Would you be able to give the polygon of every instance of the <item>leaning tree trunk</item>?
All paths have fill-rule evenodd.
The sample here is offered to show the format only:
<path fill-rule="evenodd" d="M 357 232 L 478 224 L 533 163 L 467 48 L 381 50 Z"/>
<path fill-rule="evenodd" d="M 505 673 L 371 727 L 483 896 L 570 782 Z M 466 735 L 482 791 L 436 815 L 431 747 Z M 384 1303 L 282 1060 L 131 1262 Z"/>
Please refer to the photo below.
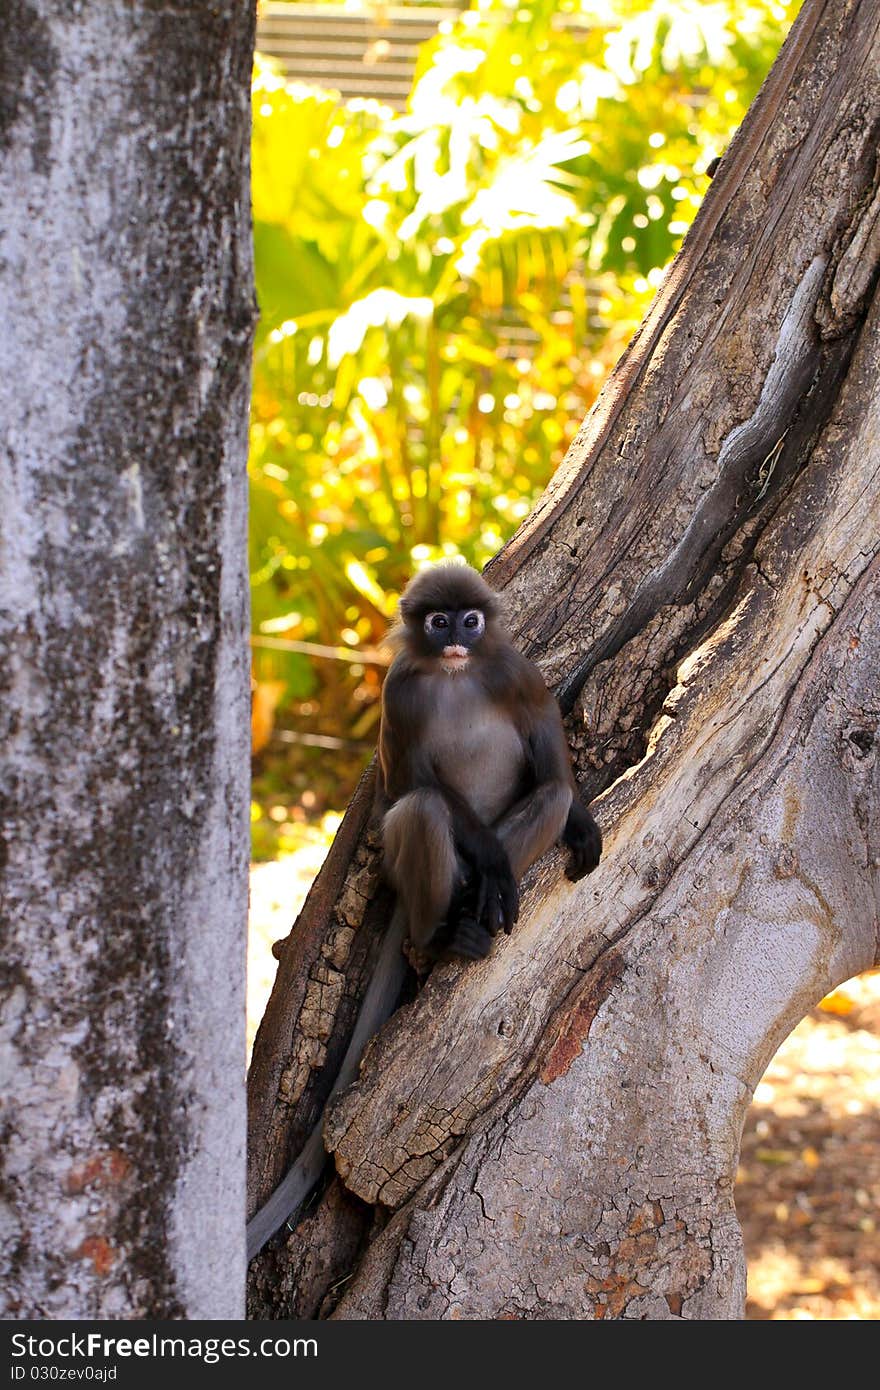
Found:
<path fill-rule="evenodd" d="M 244 938 L 247 888 L 248 714 L 245 457 L 253 303 L 247 176 L 252 15 L 243 0 L 169 4 L 6 0 L 0 41 L 0 386 L 3 901 L 6 940 L 2 1016 L 5 1155 L 0 1226 L 4 1317 L 239 1317 L 244 1290 Z"/>
<path fill-rule="evenodd" d="M 877 959 L 880 817 L 877 746 L 880 717 L 880 298 L 876 292 L 880 244 L 880 12 L 874 0 L 810 0 L 728 155 L 645 323 L 540 505 L 488 573 L 505 595 L 514 633 L 561 695 L 583 790 L 593 796 L 607 844 L 601 869 L 575 887 L 563 877 L 558 853 L 532 871 L 519 924 L 483 964 L 445 964 L 379 1035 L 354 1086 L 333 1105 L 325 1131 L 338 1174 L 295 1233 L 277 1241 L 251 1268 L 255 1314 L 385 1318 L 741 1317 L 745 1260 L 732 1197 L 741 1127 L 754 1088 L 780 1040 L 823 993 Z M 251 1068 L 252 1203 L 271 1189 L 325 1095 L 387 912 L 367 837 L 368 783 L 362 785 L 284 953 Z"/>

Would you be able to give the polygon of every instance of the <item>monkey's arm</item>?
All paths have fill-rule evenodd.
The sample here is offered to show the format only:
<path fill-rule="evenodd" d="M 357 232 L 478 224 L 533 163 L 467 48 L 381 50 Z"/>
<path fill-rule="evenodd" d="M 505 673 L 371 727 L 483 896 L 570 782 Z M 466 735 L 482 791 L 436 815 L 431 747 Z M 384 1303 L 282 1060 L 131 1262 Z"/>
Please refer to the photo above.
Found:
<path fill-rule="evenodd" d="M 590 873 L 599 865 L 602 849 L 602 838 L 600 829 L 588 808 L 582 803 L 575 789 L 562 837 L 563 842 L 570 850 L 569 864 L 566 869 L 566 875 L 570 880 L 575 881 Z"/>
<path fill-rule="evenodd" d="M 571 853 L 565 874 L 575 882 L 598 867 L 602 850 L 602 838 L 600 829 L 590 811 L 580 798 L 571 763 L 571 757 L 559 708 L 555 698 L 549 695 L 549 704 L 541 724 L 541 730 L 538 742 L 544 744 L 546 751 L 543 755 L 544 765 L 553 777 L 565 779 L 571 789 L 571 801 L 561 838 Z"/>
<path fill-rule="evenodd" d="M 395 1009 L 404 982 L 406 964 L 401 950 L 405 927 L 402 912 L 395 911 L 384 940 L 381 952 L 360 1008 L 353 1033 L 327 1102 L 355 1079 L 366 1045 Z M 328 1158 L 323 1141 L 323 1111 L 321 1118 L 312 1131 L 300 1154 L 271 1196 L 246 1225 L 247 1261 L 254 1258 L 277 1230 L 294 1216 L 320 1177 Z"/>
<path fill-rule="evenodd" d="M 571 767 L 570 755 L 557 702 L 544 685 L 536 669 L 529 664 L 530 670 L 540 683 L 540 693 L 535 685 L 529 693 L 529 715 L 526 736 L 533 786 L 505 815 L 497 828 L 509 854 L 517 878 L 560 837 L 571 852 L 566 872 L 568 877 L 576 881 L 598 865 L 602 847 L 601 832 L 590 812 L 581 802 Z"/>

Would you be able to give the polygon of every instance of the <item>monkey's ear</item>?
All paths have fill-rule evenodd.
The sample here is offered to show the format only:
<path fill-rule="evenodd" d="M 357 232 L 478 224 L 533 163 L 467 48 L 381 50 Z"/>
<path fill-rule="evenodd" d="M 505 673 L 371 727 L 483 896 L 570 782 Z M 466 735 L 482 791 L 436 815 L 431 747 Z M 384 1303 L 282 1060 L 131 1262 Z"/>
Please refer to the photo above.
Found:
<path fill-rule="evenodd" d="M 391 626 L 383 639 L 382 646 L 388 646 L 395 654 L 402 649 L 406 643 L 407 635 L 405 621 L 401 615 Z"/>

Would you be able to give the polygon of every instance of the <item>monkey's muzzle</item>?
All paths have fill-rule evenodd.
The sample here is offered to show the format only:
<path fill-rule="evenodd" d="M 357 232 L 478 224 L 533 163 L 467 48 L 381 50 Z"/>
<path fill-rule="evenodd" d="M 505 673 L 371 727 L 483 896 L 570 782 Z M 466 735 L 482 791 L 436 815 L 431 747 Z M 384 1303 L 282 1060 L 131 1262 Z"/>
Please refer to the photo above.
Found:
<path fill-rule="evenodd" d="M 467 648 L 461 645 L 447 645 L 442 650 L 442 666 L 448 671 L 462 670 L 468 663 L 469 655 Z"/>

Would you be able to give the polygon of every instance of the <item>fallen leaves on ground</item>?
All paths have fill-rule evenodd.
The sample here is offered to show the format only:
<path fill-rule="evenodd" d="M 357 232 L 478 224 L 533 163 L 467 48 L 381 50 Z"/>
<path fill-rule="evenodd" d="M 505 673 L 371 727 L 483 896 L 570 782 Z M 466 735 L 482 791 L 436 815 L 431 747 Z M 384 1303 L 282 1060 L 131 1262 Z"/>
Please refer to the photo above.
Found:
<path fill-rule="evenodd" d="M 779 1049 L 759 1085 L 744 1130 L 736 1194 L 737 1209 L 743 1229 L 748 1263 L 748 1319 L 809 1320 L 876 1319 L 880 1316 L 880 972 L 872 972 L 847 982 L 807 1015 Z"/>

